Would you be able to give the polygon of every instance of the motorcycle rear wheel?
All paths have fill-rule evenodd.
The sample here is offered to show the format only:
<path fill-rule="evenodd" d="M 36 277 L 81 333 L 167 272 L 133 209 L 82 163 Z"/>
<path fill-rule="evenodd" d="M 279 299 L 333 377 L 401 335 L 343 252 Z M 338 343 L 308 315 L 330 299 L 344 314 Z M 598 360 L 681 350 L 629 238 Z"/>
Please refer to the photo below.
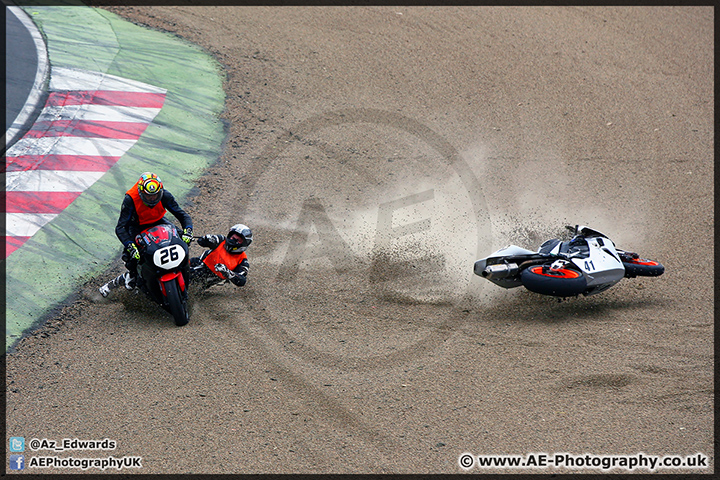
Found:
<path fill-rule="evenodd" d="M 664 272 L 664 266 L 657 262 L 650 260 L 639 258 L 633 259 L 629 262 L 623 262 L 623 266 L 625 267 L 625 276 L 630 278 L 638 276 L 661 276 Z"/>
<path fill-rule="evenodd" d="M 552 271 L 545 265 L 536 265 L 527 268 L 521 271 L 520 276 L 523 285 L 529 290 L 536 293 L 553 296 L 562 297 L 576 296 L 584 292 L 587 287 L 587 282 L 584 276 L 579 272 L 575 270 L 563 268 L 556 271 Z"/>
<path fill-rule="evenodd" d="M 185 326 L 189 321 L 189 314 L 186 301 L 183 300 L 177 280 L 174 279 L 165 283 L 165 286 L 170 313 L 171 313 L 177 326 Z"/>

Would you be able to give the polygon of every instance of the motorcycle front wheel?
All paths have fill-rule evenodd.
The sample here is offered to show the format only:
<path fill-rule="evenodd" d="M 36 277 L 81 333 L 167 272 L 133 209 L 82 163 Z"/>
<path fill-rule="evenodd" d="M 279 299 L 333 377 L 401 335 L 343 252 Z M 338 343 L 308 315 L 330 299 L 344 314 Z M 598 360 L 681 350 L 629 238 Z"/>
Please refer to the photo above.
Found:
<path fill-rule="evenodd" d="M 585 291 L 587 287 L 587 281 L 581 273 L 575 270 L 563 268 L 555 271 L 550 270 L 547 265 L 535 265 L 527 268 L 521 271 L 520 277 L 523 285 L 529 290 L 536 293 L 553 296 L 562 297 L 576 296 Z"/>
<path fill-rule="evenodd" d="M 183 300 L 177 280 L 174 279 L 165 283 L 165 289 L 169 306 L 169 310 L 172 315 L 177 326 L 185 326 L 189 321 L 189 314 L 186 301 Z"/>
<path fill-rule="evenodd" d="M 664 272 L 664 266 L 657 262 L 650 260 L 639 258 L 630 260 L 629 262 L 623 261 L 623 265 L 625 268 L 625 277 L 648 276 L 661 276 Z"/>

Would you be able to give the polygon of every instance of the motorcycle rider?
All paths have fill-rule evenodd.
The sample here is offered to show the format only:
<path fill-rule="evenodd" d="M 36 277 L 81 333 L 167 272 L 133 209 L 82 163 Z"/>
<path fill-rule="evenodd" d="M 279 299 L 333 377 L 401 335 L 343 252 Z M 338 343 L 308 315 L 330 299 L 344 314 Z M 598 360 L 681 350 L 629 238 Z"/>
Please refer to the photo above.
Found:
<path fill-rule="evenodd" d="M 168 224 L 173 224 L 164 217 L 167 211 L 173 214 L 180 222 L 183 230 L 181 238 L 189 245 L 192 240 L 192 233 L 193 227 L 191 218 L 177 203 L 173 195 L 165 189 L 162 182 L 158 176 L 151 172 L 144 172 L 138 180 L 126 193 L 123 200 L 118 221 L 115 232 L 124 247 L 122 258 L 128 271 L 125 275 L 125 287 L 131 291 L 135 286 L 137 274 L 137 266 L 140 259 L 140 252 L 134 241 L 137 234 L 150 227 L 163 223 Z"/>
<path fill-rule="evenodd" d="M 217 279 L 228 280 L 238 287 L 246 285 L 249 263 L 245 250 L 253 242 L 253 235 L 251 229 L 243 224 L 237 224 L 232 226 L 226 236 L 216 234 L 204 236 L 197 240 L 198 245 L 208 248 L 200 257 L 190 258 L 190 264 L 193 274 L 193 278 Z"/>

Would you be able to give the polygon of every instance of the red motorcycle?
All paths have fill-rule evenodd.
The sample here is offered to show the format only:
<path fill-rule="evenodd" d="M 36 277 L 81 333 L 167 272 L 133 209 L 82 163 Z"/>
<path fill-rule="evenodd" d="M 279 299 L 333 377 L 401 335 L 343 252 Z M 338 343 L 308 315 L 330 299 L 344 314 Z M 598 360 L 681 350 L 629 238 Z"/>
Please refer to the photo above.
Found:
<path fill-rule="evenodd" d="M 171 224 L 161 224 L 146 229 L 136 236 L 135 241 L 140 252 L 141 257 L 138 263 L 137 287 L 142 291 L 152 300 L 172 315 L 177 326 L 182 326 L 187 324 L 189 320 L 187 287 L 189 283 L 189 247 L 181 238 L 180 234 L 175 226 Z M 99 288 L 101 295 L 106 296 L 111 288 L 126 284 L 126 275 L 123 274 Z"/>

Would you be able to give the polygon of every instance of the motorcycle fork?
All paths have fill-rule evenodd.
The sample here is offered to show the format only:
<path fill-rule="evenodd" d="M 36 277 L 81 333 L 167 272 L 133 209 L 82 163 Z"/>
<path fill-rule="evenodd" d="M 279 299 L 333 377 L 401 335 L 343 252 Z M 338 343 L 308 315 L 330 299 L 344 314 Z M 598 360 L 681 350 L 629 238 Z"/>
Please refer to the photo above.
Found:
<path fill-rule="evenodd" d="M 186 287 L 184 275 L 180 272 L 170 272 L 172 273 L 167 273 L 159 277 L 158 282 L 159 280 L 162 295 L 165 297 L 167 296 L 165 285 L 168 281 L 172 281 L 177 277 L 180 290 L 183 294 L 186 290 Z"/>

